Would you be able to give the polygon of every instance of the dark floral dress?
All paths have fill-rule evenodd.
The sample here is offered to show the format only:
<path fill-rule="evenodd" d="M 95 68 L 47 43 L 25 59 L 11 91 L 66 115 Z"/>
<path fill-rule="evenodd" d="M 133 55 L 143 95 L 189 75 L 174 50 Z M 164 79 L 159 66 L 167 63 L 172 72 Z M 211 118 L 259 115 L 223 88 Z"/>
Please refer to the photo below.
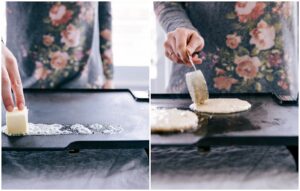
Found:
<path fill-rule="evenodd" d="M 11 2 L 7 2 L 7 45 L 16 57 L 19 65 L 20 72 L 24 87 L 37 88 L 100 88 L 104 80 L 111 80 L 113 77 L 113 67 L 111 45 L 111 10 L 109 2 Z M 103 71 L 104 76 L 102 79 L 101 70 Z"/>
<path fill-rule="evenodd" d="M 184 3 L 176 2 L 155 2 L 154 4 L 157 17 L 166 32 L 172 31 L 179 27 L 184 27 L 196 30 L 202 35 L 205 41 L 205 48 L 200 54 L 204 61 L 198 68 L 202 70 L 207 81 L 210 92 L 274 92 L 278 94 L 298 93 L 297 82 L 298 58 L 297 16 L 298 9 L 297 2 L 188 2 Z M 173 68 L 168 89 L 169 92 L 187 92 L 187 88 L 185 82 L 185 73 L 191 71 L 191 68 L 178 64 L 173 64 Z"/>

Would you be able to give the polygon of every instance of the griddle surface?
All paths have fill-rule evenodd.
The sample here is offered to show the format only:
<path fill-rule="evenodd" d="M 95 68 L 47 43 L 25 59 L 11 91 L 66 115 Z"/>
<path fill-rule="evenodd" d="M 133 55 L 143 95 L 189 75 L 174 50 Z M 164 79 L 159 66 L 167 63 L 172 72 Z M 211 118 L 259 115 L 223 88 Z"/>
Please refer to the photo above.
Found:
<path fill-rule="evenodd" d="M 121 133 L 111 135 L 103 134 L 81 135 L 63 135 L 41 136 L 32 136 L 12 137 L 2 134 L 2 146 L 3 150 L 60 150 L 68 148 L 73 149 L 96 148 L 148 148 L 149 139 L 148 114 L 149 103 L 144 100 L 137 101 L 130 91 L 122 90 L 109 91 L 93 90 L 78 90 L 44 91 L 29 90 L 25 92 L 26 104 L 29 110 L 29 122 L 34 123 L 40 123 L 51 124 L 55 123 L 64 124 L 76 124 L 74 123 L 86 124 L 99 123 L 115 125 L 119 125 L 124 129 Z M 2 118 L 5 119 L 5 111 L 2 105 Z M 5 125 L 5 120 L 3 120 L 2 125 Z"/>
<path fill-rule="evenodd" d="M 198 145 L 208 146 L 211 145 L 290 145 L 298 145 L 298 106 L 294 104 L 286 105 L 279 105 L 280 100 L 276 101 L 272 94 L 217 94 L 213 94 L 209 97 L 216 97 L 238 98 L 249 101 L 252 106 L 250 110 L 244 112 L 233 114 L 216 115 L 210 114 L 198 114 L 199 120 L 201 119 L 202 121 L 195 132 L 176 133 L 164 134 L 151 134 L 151 144 L 154 146 L 175 146 Z M 160 108 L 170 108 L 189 109 L 189 106 L 192 102 L 188 95 L 161 94 L 163 95 L 151 95 L 151 105 Z"/>

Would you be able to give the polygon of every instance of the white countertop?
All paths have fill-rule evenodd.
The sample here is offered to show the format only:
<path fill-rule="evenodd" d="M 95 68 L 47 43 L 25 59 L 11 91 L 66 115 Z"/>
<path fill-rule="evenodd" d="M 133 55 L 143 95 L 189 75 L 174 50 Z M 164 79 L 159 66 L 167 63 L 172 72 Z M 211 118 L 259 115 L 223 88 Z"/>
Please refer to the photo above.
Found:
<path fill-rule="evenodd" d="M 114 150 L 83 150 L 78 153 L 71 154 L 65 151 L 18 152 L 2 152 L 2 188 L 7 189 L 37 189 L 35 188 L 44 189 L 100 189 L 148 189 L 148 176 L 149 172 L 147 155 L 144 150 L 126 150 L 116 149 Z"/>
<path fill-rule="evenodd" d="M 167 188 L 172 189 L 267 189 L 294 189 L 298 188 L 298 175 L 293 157 L 286 148 L 282 146 L 278 147 L 262 146 L 243 146 L 235 147 L 212 147 L 210 152 L 205 154 L 203 153 L 199 154 L 196 148 L 177 147 L 165 148 L 152 148 L 152 185 L 152 189 L 163 189 Z"/>

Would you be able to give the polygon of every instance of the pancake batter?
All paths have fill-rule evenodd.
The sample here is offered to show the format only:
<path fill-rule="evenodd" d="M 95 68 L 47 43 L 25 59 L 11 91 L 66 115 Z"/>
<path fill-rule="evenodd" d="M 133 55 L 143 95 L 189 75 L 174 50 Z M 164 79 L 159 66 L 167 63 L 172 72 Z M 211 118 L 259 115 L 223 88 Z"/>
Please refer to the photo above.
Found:
<path fill-rule="evenodd" d="M 173 109 L 159 109 L 153 108 L 151 112 L 151 132 L 177 132 L 175 131 L 183 132 L 189 130 L 195 129 L 198 125 L 198 118 L 196 114 L 190 111 L 184 110 L 180 110 L 175 108 Z"/>
<path fill-rule="evenodd" d="M 29 123 L 28 126 L 28 131 L 26 135 L 61 135 L 74 134 L 87 135 L 96 133 L 107 134 L 115 134 L 123 132 L 123 128 L 119 126 L 114 126 L 107 124 L 99 124 L 97 123 L 85 126 L 86 125 L 78 124 L 69 125 L 55 124 L 37 124 Z M 2 133 L 3 133 L 9 136 L 22 136 L 20 135 L 13 135 L 9 134 L 7 130 L 7 126 L 3 126 L 2 129 Z"/>
<path fill-rule="evenodd" d="M 251 108 L 251 104 L 249 102 L 235 98 L 217 98 L 215 99 L 209 99 L 199 106 L 194 103 L 190 105 L 190 109 L 194 110 L 193 111 L 206 113 L 223 114 L 234 113 L 238 112 L 245 111 Z"/>

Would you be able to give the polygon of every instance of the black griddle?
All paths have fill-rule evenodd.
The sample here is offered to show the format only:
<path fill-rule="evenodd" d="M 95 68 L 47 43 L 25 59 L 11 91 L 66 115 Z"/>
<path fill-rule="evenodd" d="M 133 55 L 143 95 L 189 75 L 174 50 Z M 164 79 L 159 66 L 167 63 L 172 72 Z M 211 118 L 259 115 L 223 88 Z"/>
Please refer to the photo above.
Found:
<path fill-rule="evenodd" d="M 76 134 L 66 135 L 34 136 L 26 136 L 12 137 L 2 134 L 2 150 L 62 150 L 66 149 L 75 150 L 82 149 L 115 148 L 142 148 L 147 150 L 149 147 L 149 129 L 148 125 L 149 119 L 149 99 L 145 97 L 137 97 L 130 91 L 126 89 L 106 90 L 82 89 L 47 90 L 27 89 L 24 92 L 27 106 L 29 110 L 29 122 L 34 123 L 40 123 L 51 124 L 55 123 L 64 124 L 73 124 L 78 123 L 87 125 L 92 123 L 109 124 L 115 126 L 119 125 L 124 129 L 121 133 L 115 134 L 101 134 L 97 133 L 90 135 L 80 135 Z M 2 105 L 2 119 L 5 119 L 5 110 Z M 5 125 L 5 120 L 2 120 L 2 126 Z"/>
<path fill-rule="evenodd" d="M 210 98 L 238 98 L 249 101 L 252 106 L 250 110 L 243 112 L 232 114 L 197 114 L 199 118 L 199 122 L 198 129 L 192 132 L 176 133 L 151 134 L 151 145 L 163 147 L 176 146 L 196 146 L 199 148 L 205 148 L 214 145 L 226 146 L 229 145 L 286 145 L 298 163 L 298 99 L 292 99 L 288 96 L 279 96 L 269 93 L 245 93 L 243 94 L 210 94 Z M 192 102 L 189 94 L 151 94 L 151 106 L 162 108 L 176 108 L 185 110 L 189 110 L 189 106 Z"/>

